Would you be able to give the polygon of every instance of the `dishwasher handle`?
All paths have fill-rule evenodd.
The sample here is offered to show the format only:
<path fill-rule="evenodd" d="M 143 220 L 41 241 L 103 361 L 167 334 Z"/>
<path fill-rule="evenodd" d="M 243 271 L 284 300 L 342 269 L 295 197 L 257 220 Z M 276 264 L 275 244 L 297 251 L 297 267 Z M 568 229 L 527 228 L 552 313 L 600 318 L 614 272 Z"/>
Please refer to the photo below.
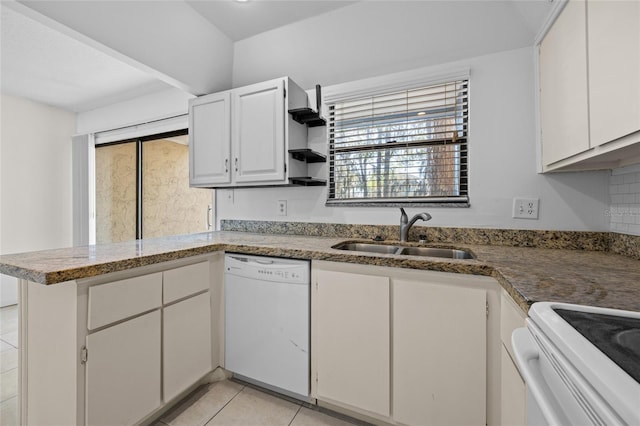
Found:
<path fill-rule="evenodd" d="M 242 262 L 246 264 L 251 264 L 263 266 L 264 265 L 270 265 L 274 264 L 274 261 L 270 259 L 264 259 L 251 258 L 239 256 L 228 256 L 228 257 L 237 261 Z"/>
<path fill-rule="evenodd" d="M 294 260 L 283 258 L 271 258 L 250 256 L 234 255 L 227 255 L 227 258 L 238 262 L 242 262 L 243 265 L 250 265 L 269 268 L 270 267 L 281 269 L 298 268 L 302 265 L 308 265 L 308 261 L 304 260 Z"/>

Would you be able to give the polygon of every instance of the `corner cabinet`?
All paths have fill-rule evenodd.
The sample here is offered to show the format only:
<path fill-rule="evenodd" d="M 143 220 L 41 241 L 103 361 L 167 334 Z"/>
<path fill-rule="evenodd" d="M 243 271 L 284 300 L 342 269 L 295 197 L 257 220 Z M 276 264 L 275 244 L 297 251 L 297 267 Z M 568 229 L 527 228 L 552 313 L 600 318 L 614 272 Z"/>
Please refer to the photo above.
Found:
<path fill-rule="evenodd" d="M 149 422 L 153 417 L 195 388 L 213 369 L 222 364 L 218 346 L 220 325 L 222 257 L 219 253 L 174 261 L 101 276 L 47 286 L 29 282 L 22 285 L 22 300 L 27 326 L 23 348 L 24 378 L 22 424 L 128 425 Z M 53 326 L 57 333 L 49 333 Z"/>
<path fill-rule="evenodd" d="M 540 131 L 542 167 L 543 171 L 564 171 L 614 168 L 640 162 L 640 3 L 635 1 L 568 0 L 539 45 L 539 83 Z"/>
<path fill-rule="evenodd" d="M 306 176 L 306 164 L 298 161 L 289 161 L 288 151 L 307 148 L 307 129 L 305 125 L 295 122 L 286 111 L 307 106 L 307 93 L 287 77 L 283 77 L 219 93 L 204 96 L 191 100 L 189 104 L 190 164 L 190 186 L 211 188 L 276 185 L 289 184 L 289 178 Z"/>
<path fill-rule="evenodd" d="M 315 261 L 312 265 L 312 393 L 319 405 L 345 412 L 362 414 L 364 420 L 407 425 L 425 425 L 496 424 L 499 413 L 499 296 L 496 282 L 492 278 L 458 274 Z M 488 315 L 492 306 L 494 314 Z"/>

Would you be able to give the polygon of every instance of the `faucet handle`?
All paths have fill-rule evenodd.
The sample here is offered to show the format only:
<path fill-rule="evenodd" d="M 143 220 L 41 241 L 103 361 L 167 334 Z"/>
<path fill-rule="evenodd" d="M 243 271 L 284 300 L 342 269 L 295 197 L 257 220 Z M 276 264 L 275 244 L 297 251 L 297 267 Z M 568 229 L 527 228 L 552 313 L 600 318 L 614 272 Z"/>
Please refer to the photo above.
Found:
<path fill-rule="evenodd" d="M 408 217 L 403 207 L 400 208 L 401 212 L 401 220 L 402 222 L 405 217 L 408 221 Z"/>

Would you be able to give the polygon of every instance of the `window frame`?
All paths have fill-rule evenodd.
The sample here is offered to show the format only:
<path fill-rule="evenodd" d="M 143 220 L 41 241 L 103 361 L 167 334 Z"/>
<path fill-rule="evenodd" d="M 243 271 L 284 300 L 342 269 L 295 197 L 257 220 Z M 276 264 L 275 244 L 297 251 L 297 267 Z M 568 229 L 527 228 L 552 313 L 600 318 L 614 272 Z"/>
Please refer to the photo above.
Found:
<path fill-rule="evenodd" d="M 364 98 L 382 95 L 463 80 L 467 80 L 466 97 L 469 104 L 471 87 L 470 71 L 468 67 L 437 67 L 430 68 L 416 70 L 378 77 L 327 87 L 323 97 L 323 104 L 325 116 L 329 116 L 329 107 L 337 103 Z M 331 163 L 327 170 L 328 180 L 328 187 L 325 206 L 330 207 L 413 207 L 429 206 L 434 207 L 470 207 L 469 196 L 469 116 L 467 112 L 466 123 L 466 165 L 465 176 L 466 194 L 459 196 L 455 196 L 415 198 L 391 198 L 341 199 L 331 198 L 331 192 L 334 178 Z M 326 136 L 329 155 L 331 155 L 331 133 L 328 127 Z"/>

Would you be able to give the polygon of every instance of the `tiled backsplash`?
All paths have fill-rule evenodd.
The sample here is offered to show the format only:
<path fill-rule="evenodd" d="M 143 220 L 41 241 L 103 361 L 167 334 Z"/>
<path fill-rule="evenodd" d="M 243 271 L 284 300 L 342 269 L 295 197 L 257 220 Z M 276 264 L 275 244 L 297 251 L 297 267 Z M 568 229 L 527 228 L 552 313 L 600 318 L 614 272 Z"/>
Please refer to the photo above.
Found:
<path fill-rule="evenodd" d="M 611 231 L 619 233 L 634 235 L 640 235 L 640 166 L 633 166 L 613 170 L 610 179 L 610 215 Z"/>

